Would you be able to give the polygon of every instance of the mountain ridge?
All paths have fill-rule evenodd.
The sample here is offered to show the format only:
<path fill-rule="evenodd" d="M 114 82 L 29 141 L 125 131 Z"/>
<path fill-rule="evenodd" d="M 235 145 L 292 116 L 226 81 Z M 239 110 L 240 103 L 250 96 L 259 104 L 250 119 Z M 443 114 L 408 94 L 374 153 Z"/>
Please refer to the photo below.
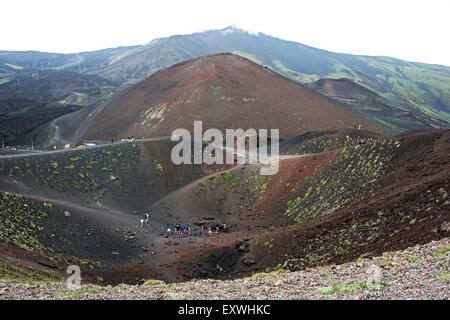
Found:
<path fill-rule="evenodd" d="M 78 54 L 53 56 L 46 62 L 35 63 L 31 56 L 30 65 L 44 67 L 48 65 L 56 68 L 67 66 L 76 71 L 96 74 L 127 85 L 138 82 L 157 71 L 179 62 L 206 55 L 222 52 L 233 52 L 251 59 L 256 62 L 268 66 L 273 70 L 300 83 L 309 83 L 325 77 L 338 78 L 347 77 L 381 95 L 397 108 L 413 112 L 418 115 L 424 115 L 450 123 L 450 67 L 406 61 L 395 58 L 380 56 L 363 56 L 331 52 L 291 41 L 284 40 L 261 33 L 257 35 L 243 31 L 227 33 L 222 29 L 156 39 L 144 45 L 127 47 L 122 47 Z M 9 54 L 0 52 L 0 64 L 16 62 L 5 58 Z M 55 63 L 62 59 L 59 65 Z"/>

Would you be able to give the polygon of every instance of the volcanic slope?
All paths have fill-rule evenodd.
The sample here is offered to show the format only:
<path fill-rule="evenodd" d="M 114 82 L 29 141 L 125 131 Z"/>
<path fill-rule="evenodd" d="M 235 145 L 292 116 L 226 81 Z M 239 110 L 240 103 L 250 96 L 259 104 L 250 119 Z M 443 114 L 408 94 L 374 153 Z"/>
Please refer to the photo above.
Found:
<path fill-rule="evenodd" d="M 306 267 L 351 261 L 361 256 L 376 255 L 449 236 L 450 182 L 448 155 L 450 151 L 450 131 L 441 130 L 422 132 L 389 138 L 359 130 L 310 134 L 309 138 L 295 137 L 284 142 L 290 154 L 281 155 L 280 171 L 274 176 L 260 176 L 260 167 L 251 165 L 228 167 L 190 166 L 174 166 L 170 160 L 170 149 L 174 144 L 168 140 L 152 140 L 101 146 L 89 149 L 1 158 L 0 241 L 5 249 L 1 253 L 0 273 L 17 278 L 31 270 L 42 275 L 50 274 L 71 264 L 81 264 L 89 280 L 100 277 L 109 283 L 126 282 L 140 282 L 150 278 L 178 281 L 202 277 L 227 278 L 250 274 L 272 268 L 302 269 Z M 167 228 L 174 229 L 176 225 L 191 225 L 190 237 L 167 233 Z M 138 222 L 144 212 L 150 212 L 150 221 L 141 227 Z M 209 228 L 219 227 L 219 232 L 207 233 Z"/>
<path fill-rule="evenodd" d="M 351 261 L 361 256 L 378 255 L 385 251 L 400 249 L 449 236 L 450 204 L 449 194 L 450 184 L 448 154 L 450 147 L 450 131 L 433 131 L 400 136 L 394 139 L 377 136 L 363 137 L 347 133 L 348 139 L 337 143 L 334 150 L 300 156 L 282 156 L 279 174 L 268 177 L 260 176 L 258 166 L 244 166 L 209 176 L 184 187 L 154 204 L 152 208 L 156 221 L 163 221 L 171 225 L 188 221 L 204 230 L 214 225 L 226 225 L 228 232 L 216 234 L 194 252 L 188 249 L 177 259 L 186 277 L 212 277 L 223 278 L 248 274 L 269 268 L 301 269 L 312 266 Z M 323 135 L 322 141 L 336 141 L 336 133 Z"/>
<path fill-rule="evenodd" d="M 0 242 L 3 248 L 1 261 L 10 261 L 0 264 L 0 274 L 10 277 L 35 276 L 41 277 L 60 272 L 70 264 L 82 265 L 84 273 L 101 273 L 107 280 L 134 281 L 133 273 L 118 273 L 108 277 L 108 272 L 128 263 L 139 265 L 139 261 L 152 260 L 151 249 L 159 252 L 161 228 L 157 227 L 150 231 L 139 228 L 139 221 L 144 214 L 144 209 L 162 197 L 195 180 L 212 173 L 218 169 L 213 166 L 174 166 L 169 158 L 173 143 L 169 140 L 161 139 L 107 145 L 84 149 L 39 153 L 28 155 L 13 155 L 0 158 Z M 157 273 L 151 266 L 148 275 L 167 278 L 165 273 Z M 98 271 L 102 266 L 108 271 Z"/>
<path fill-rule="evenodd" d="M 281 138 L 291 137 L 310 130 L 354 128 L 360 125 L 368 129 L 379 129 L 359 115 L 349 111 L 338 103 L 279 75 L 242 57 L 230 54 L 220 54 L 199 58 L 178 64 L 155 74 L 118 95 L 92 119 L 83 138 L 107 140 L 113 137 L 128 136 L 145 137 L 170 135 L 176 128 L 184 128 L 192 131 L 194 120 L 203 120 L 203 129 L 216 128 L 223 130 L 227 128 L 280 129 Z"/>
<path fill-rule="evenodd" d="M 307 85 L 312 89 L 348 106 L 350 110 L 357 112 L 365 116 L 389 127 L 392 133 L 398 133 L 413 130 L 430 128 L 435 127 L 446 127 L 447 124 L 423 114 L 419 116 L 412 112 L 403 110 L 395 107 L 389 101 L 373 91 L 347 78 L 334 79 L 328 78 L 324 78 Z"/>

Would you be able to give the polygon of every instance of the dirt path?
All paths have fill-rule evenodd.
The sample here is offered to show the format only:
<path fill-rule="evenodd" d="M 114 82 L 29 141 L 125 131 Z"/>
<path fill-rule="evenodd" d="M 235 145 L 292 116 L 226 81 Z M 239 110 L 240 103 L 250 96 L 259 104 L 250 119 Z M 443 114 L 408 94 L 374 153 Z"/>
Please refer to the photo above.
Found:
<path fill-rule="evenodd" d="M 0 159 L 10 159 L 27 157 L 47 155 L 64 153 L 77 152 L 81 150 L 91 149 L 102 148 L 110 146 L 114 146 L 139 142 L 159 141 L 170 140 L 170 137 L 154 137 L 152 138 L 140 139 L 132 141 L 126 141 L 124 142 L 120 141 L 113 143 L 100 144 L 95 146 L 79 149 L 76 148 L 50 151 L 40 151 L 36 150 L 32 152 L 28 153 L 2 155 L 0 155 Z"/>

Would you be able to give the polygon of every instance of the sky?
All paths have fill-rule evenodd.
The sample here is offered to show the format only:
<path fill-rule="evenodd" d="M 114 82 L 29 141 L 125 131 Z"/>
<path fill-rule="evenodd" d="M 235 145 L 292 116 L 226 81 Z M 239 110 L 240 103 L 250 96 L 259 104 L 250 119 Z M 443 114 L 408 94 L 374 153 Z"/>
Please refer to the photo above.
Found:
<path fill-rule="evenodd" d="M 220 0 L 161 0 L 157 1 L 149 0 L 1 0 L 0 8 L 2 13 L 0 37 L 0 50 L 32 50 L 67 53 L 95 50 L 126 45 L 144 44 L 156 38 L 222 28 L 232 25 L 254 32 L 258 32 L 332 51 L 356 54 L 391 56 L 402 59 L 450 66 L 450 18 L 450 0 L 271 0 Z"/>

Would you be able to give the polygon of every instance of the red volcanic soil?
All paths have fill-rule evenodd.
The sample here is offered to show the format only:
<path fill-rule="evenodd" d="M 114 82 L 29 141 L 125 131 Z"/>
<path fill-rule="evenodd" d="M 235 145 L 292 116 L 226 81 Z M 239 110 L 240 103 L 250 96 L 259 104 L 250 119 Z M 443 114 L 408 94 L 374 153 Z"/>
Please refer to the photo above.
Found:
<path fill-rule="evenodd" d="M 303 183 L 307 177 L 313 175 L 316 171 L 325 166 L 339 154 L 339 150 L 333 150 L 335 151 L 308 156 L 298 157 L 294 156 L 288 157 L 280 161 L 280 168 L 278 174 L 271 177 L 267 187 L 268 192 L 263 198 L 256 203 L 251 215 L 247 219 L 262 223 L 271 226 L 281 225 L 282 221 L 291 220 L 279 214 L 284 211 L 291 192 L 295 186 Z"/>
<path fill-rule="evenodd" d="M 322 93 L 328 96 L 346 98 L 348 99 L 353 98 L 358 98 L 362 97 L 378 99 L 382 99 L 382 97 L 370 90 L 349 79 L 345 78 L 337 79 L 326 79 L 320 79 L 311 85 L 313 89 Z"/>
<path fill-rule="evenodd" d="M 129 136 L 142 137 L 170 135 L 174 129 L 185 128 L 192 131 L 194 120 L 203 120 L 204 129 L 211 128 L 225 129 L 230 128 L 271 128 L 280 129 L 281 137 L 291 137 L 306 131 L 352 128 L 362 125 L 368 129 L 377 129 L 359 115 L 347 110 L 338 103 L 244 58 L 230 54 L 219 54 L 199 58 L 178 64 L 155 74 L 118 95 L 92 120 L 83 137 L 87 139 L 108 139 L 119 136 Z"/>

